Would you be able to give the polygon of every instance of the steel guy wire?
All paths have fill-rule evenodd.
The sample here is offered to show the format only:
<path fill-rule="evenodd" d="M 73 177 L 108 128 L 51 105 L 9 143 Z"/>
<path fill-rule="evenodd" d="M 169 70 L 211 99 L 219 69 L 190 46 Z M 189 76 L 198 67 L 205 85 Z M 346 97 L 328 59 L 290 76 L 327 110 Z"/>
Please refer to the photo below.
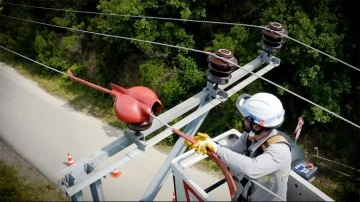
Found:
<path fill-rule="evenodd" d="M 352 179 L 360 182 L 360 179 L 355 178 L 349 174 L 336 170 L 332 168 L 327 167 L 326 164 L 317 164 L 320 166 L 329 170 L 340 174 L 344 176 L 348 177 Z"/>
<path fill-rule="evenodd" d="M 177 18 L 161 17 L 150 16 L 138 15 L 120 14 L 112 13 L 104 13 L 98 12 L 84 11 L 65 9 L 52 8 L 35 6 L 20 4 L 11 3 L 3 2 L 5 4 L 24 7 L 39 9 L 51 10 L 67 12 L 90 14 L 98 15 L 113 16 L 123 17 L 138 18 L 152 19 L 161 20 L 173 21 L 192 22 L 196 23 L 213 24 L 229 25 L 238 26 L 249 27 L 263 29 L 273 32 L 274 32 L 282 36 L 313 50 L 314 50 L 328 57 L 349 67 L 355 70 L 360 71 L 360 69 L 337 58 L 315 48 L 300 41 L 274 30 L 272 30 L 264 26 L 252 25 L 253 24 L 234 23 L 229 22 L 211 21 L 200 20 L 182 19 Z"/>
<path fill-rule="evenodd" d="M 51 10 L 69 12 L 79 13 L 90 14 L 98 15 L 113 16 L 123 17 L 136 18 L 143 18 L 150 19 L 163 20 L 174 21 L 193 22 L 200 23 L 215 24 L 232 25 L 236 25 L 248 27 L 252 27 L 257 28 L 266 29 L 265 27 L 261 26 L 246 24 L 232 23 L 228 22 L 212 21 L 199 20 L 183 19 L 176 18 L 162 17 L 151 16 L 137 15 L 122 14 L 110 13 L 106 13 L 87 11 L 83 11 L 66 9 L 62 9 L 45 7 L 34 6 L 21 4 L 17 4 L 4 2 L 2 3 L 5 4 L 17 6 L 39 9 Z"/>
<path fill-rule="evenodd" d="M 11 50 L 4 47 L 0 45 L 0 48 L 4 49 L 12 53 L 24 58 L 33 62 L 40 65 L 52 70 L 58 73 L 68 76 L 67 74 L 63 72 L 51 67 L 41 63 L 37 61 L 27 57 Z"/>
<path fill-rule="evenodd" d="M 276 33 L 284 37 L 292 40 L 304 46 L 314 50 L 328 57 L 345 65 L 355 70 L 360 71 L 360 69 L 343 61 L 332 56 L 324 52 L 312 47 L 311 46 L 304 43 L 295 39 L 284 34 L 277 31 L 271 30 L 269 31 L 271 31 Z M 266 29 L 268 30 L 270 29 Z"/>
<path fill-rule="evenodd" d="M 330 162 L 338 165 L 343 166 L 347 168 L 351 169 L 355 171 L 360 172 L 360 170 L 357 169 L 341 163 L 335 162 L 337 161 L 330 160 L 320 156 L 311 154 L 307 152 L 304 152 L 314 157 Z"/>
<path fill-rule="evenodd" d="M 91 34 L 109 37 L 123 39 L 128 40 L 141 42 L 153 44 L 163 46 L 169 47 L 186 50 L 195 52 L 208 54 L 212 54 L 212 53 L 195 49 L 184 47 L 173 45 L 157 42 L 150 41 L 146 40 L 138 39 L 127 37 L 112 35 L 108 34 L 100 33 L 89 31 L 78 29 L 60 26 L 57 25 L 44 23 L 30 20 L 14 17 L 1 14 L 0 15 L 1 16 L 18 20 L 32 23 L 44 25 L 68 30 L 81 32 Z"/>
<path fill-rule="evenodd" d="M 148 43 L 162 46 L 169 47 L 186 50 L 209 55 L 213 55 L 212 56 L 227 62 L 234 65 L 251 74 L 277 87 L 303 100 L 323 110 L 344 121 L 360 129 L 360 126 L 352 122 L 321 106 L 295 93 L 261 76 L 260 76 L 253 72 L 243 68 L 237 64 L 236 64 L 231 61 L 218 56 L 216 54 L 191 48 L 173 45 L 157 42 L 150 41 L 146 40 L 138 39 L 127 37 L 113 35 L 94 32 L 83 30 L 56 25 L 39 22 L 20 18 L 0 14 L 0 16 L 27 22 L 44 25 L 53 27 L 75 31 L 92 34 L 104 36 L 128 40 Z"/>

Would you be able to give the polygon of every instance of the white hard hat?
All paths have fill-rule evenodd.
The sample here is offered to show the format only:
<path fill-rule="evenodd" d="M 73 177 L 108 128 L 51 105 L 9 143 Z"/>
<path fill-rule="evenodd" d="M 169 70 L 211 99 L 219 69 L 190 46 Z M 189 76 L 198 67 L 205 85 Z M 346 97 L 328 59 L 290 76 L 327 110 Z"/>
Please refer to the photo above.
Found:
<path fill-rule="evenodd" d="M 270 128 L 275 128 L 280 127 L 284 120 L 285 109 L 284 111 L 281 101 L 275 96 L 271 94 L 267 93 L 257 93 L 252 96 L 245 94 L 239 96 L 236 102 L 236 106 L 242 117 L 249 121 L 259 125 L 263 127 Z"/>

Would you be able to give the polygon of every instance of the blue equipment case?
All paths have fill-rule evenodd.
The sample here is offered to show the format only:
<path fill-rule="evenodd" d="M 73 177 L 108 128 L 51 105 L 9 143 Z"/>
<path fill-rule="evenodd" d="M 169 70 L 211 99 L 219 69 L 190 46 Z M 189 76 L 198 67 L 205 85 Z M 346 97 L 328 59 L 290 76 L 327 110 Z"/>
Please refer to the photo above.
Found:
<path fill-rule="evenodd" d="M 317 166 L 313 165 L 313 168 L 311 169 L 307 167 L 308 165 L 308 163 L 304 161 L 298 161 L 298 163 L 297 163 L 293 166 L 292 170 L 302 177 L 308 181 L 312 181 L 314 178 L 317 172 L 318 168 Z"/>

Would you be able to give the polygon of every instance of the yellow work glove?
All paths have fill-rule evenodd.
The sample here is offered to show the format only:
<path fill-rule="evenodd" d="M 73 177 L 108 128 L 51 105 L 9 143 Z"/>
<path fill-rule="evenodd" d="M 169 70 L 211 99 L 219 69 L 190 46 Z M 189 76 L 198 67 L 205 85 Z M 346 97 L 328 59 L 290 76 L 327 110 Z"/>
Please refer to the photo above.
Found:
<path fill-rule="evenodd" d="M 204 141 L 205 140 L 210 138 L 207 134 L 198 132 L 197 135 L 196 134 L 193 138 L 196 142 L 193 144 L 187 140 L 184 140 L 184 144 L 185 146 L 191 148 L 189 149 L 193 149 L 199 146 L 200 142 Z"/>
<path fill-rule="evenodd" d="M 195 151 L 200 154 L 205 155 L 207 154 L 207 149 L 211 150 L 212 152 L 216 153 L 217 149 L 218 149 L 219 145 L 213 141 L 213 140 L 209 138 L 204 141 L 200 142 L 200 143 L 196 149 L 195 147 Z"/>

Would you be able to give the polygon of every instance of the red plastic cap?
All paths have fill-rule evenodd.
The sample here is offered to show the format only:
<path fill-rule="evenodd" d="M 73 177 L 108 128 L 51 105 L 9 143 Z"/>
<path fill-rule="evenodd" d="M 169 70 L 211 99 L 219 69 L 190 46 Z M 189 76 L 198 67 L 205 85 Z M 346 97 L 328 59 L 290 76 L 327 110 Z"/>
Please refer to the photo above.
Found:
<path fill-rule="evenodd" d="M 68 69 L 67 73 L 72 80 L 100 91 L 111 95 L 115 98 L 114 107 L 115 114 L 118 119 L 128 124 L 142 125 L 144 124 L 150 126 L 152 118 L 151 116 L 152 112 L 155 115 L 159 114 L 162 107 L 162 104 L 155 93 L 150 89 L 146 87 L 142 86 L 136 86 L 129 89 L 124 88 L 111 83 L 112 91 L 97 85 L 74 76 L 70 69 Z"/>
<path fill-rule="evenodd" d="M 314 167 L 313 163 L 307 163 L 307 167 L 306 165 L 307 169 L 311 170 L 315 168 Z"/>
<path fill-rule="evenodd" d="M 146 87 L 142 86 L 137 86 L 133 87 L 128 89 L 128 90 L 136 95 L 140 95 L 140 97 L 135 98 L 146 105 L 151 106 L 151 111 L 156 115 L 158 115 L 163 107 L 161 102 L 155 93 L 150 89 Z"/>
<path fill-rule="evenodd" d="M 151 113 L 157 115 L 160 111 L 162 107 L 161 101 L 159 100 L 157 96 L 153 91 L 148 88 L 142 86 L 138 86 L 127 89 L 121 87 L 114 84 L 111 84 L 113 91 L 112 91 L 115 95 L 114 111 L 118 119 L 128 124 L 141 124 L 147 122 L 151 122 Z"/>

